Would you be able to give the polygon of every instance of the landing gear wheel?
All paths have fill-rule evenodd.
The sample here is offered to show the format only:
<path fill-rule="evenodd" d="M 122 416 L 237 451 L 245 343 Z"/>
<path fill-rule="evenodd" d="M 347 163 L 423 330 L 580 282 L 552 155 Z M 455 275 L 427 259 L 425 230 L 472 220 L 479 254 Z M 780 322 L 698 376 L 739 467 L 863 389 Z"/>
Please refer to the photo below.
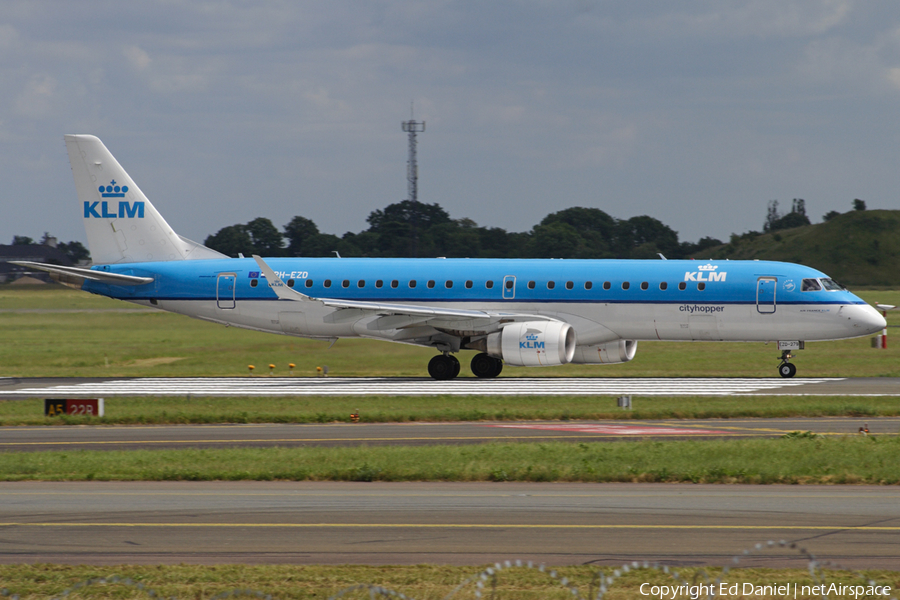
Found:
<path fill-rule="evenodd" d="M 458 360 L 454 356 L 440 354 L 432 358 L 428 365 L 428 371 L 430 376 L 436 380 L 449 380 L 455 378 L 458 374 L 460 370 L 460 365 Z"/>
<path fill-rule="evenodd" d="M 784 378 L 789 378 L 793 377 L 796 373 L 797 369 L 795 365 L 791 363 L 786 362 L 779 365 L 779 374 Z"/>
<path fill-rule="evenodd" d="M 502 370 L 503 364 L 501 360 L 492 357 L 485 353 L 478 353 L 472 359 L 470 365 L 472 372 L 476 377 L 483 378 L 493 378 L 498 376 Z"/>

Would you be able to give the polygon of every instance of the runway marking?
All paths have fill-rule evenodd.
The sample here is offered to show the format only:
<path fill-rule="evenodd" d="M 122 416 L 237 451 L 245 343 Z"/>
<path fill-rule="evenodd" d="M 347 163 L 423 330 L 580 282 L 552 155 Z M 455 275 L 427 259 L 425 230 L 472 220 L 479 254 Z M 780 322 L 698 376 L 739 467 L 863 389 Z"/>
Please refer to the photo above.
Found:
<path fill-rule="evenodd" d="M 753 395 L 784 388 L 797 388 L 805 385 L 841 381 L 843 378 L 808 378 L 794 379 L 772 378 L 508 378 L 488 379 L 462 378 L 450 381 L 405 378 L 287 378 L 244 377 L 240 378 L 139 378 L 0 391 L 0 396 L 48 397 L 53 396 L 77 397 L 146 396 L 234 396 L 405 395 L 571 395 L 594 396 L 632 395 L 653 396 L 710 396 Z"/>
<path fill-rule="evenodd" d="M 585 433 L 592 433 L 616 436 L 637 435 L 727 435 L 731 436 L 740 435 L 729 431 L 724 431 L 688 428 L 681 428 L 662 426 L 630 425 L 611 424 L 607 425 L 592 424 L 489 424 L 482 427 L 536 430 L 571 431 Z"/>
<path fill-rule="evenodd" d="M 900 526 L 827 526 L 775 525 L 646 525 L 632 524 L 628 525 L 602 524 L 593 525 L 589 524 L 449 524 L 403 523 L 398 524 L 382 523 L 369 524 L 363 523 L 168 523 L 104 523 L 70 522 L 49 523 L 37 522 L 0 522 L 0 527 L 92 527 L 205 528 L 357 528 L 361 529 L 374 528 L 421 528 L 464 529 L 587 529 L 592 530 L 615 529 L 682 530 L 791 530 L 824 531 L 900 531 Z"/>

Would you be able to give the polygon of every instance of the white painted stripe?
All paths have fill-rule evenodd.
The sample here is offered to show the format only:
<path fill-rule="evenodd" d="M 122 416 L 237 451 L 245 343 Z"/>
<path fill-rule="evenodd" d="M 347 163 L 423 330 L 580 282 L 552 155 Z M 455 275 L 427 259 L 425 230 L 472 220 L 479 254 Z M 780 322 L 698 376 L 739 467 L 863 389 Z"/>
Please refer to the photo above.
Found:
<path fill-rule="evenodd" d="M 358 378 L 289 378 L 247 377 L 243 378 L 145 378 L 0 391 L 0 396 L 59 397 L 99 397 L 156 395 L 167 396 L 201 395 L 212 396 L 407 395 L 653 395 L 680 396 L 687 395 L 720 396 L 765 392 L 770 390 L 843 380 L 839 378 L 807 378 L 797 379 L 763 378 L 538 378 L 460 379 L 449 381 L 436 381 L 428 379 Z"/>

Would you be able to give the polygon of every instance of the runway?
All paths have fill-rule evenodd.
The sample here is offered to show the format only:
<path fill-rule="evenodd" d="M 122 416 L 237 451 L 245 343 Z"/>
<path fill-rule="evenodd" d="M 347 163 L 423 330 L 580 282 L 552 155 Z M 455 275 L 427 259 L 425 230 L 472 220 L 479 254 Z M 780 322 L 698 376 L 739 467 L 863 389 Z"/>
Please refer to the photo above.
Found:
<path fill-rule="evenodd" d="M 0 563 L 154 564 L 161 563 L 417 564 L 422 563 L 477 565 L 516 558 L 551 564 L 621 564 L 639 559 L 674 565 L 734 565 L 731 558 L 768 540 L 793 542 L 820 558 L 854 568 L 896 568 L 900 561 L 900 495 L 897 488 L 872 486 L 775 486 L 639 484 L 293 483 L 257 482 L 187 483 L 0 483 Z M 808 560 L 797 550 L 765 550 L 740 559 L 743 566 L 805 566 Z"/>
<path fill-rule="evenodd" d="M 422 378 L 332 378 L 270 377 L 262 376 L 237 378 L 145 378 L 123 379 L 0 379 L 0 398 L 67 397 L 72 398 L 130 396 L 339 396 L 400 395 L 571 395 L 604 396 L 634 395 L 641 396 L 722 396 L 765 395 L 900 396 L 900 378 L 554 378 L 524 378 L 504 377 L 493 379 L 459 378 L 448 382 Z"/>
<path fill-rule="evenodd" d="M 494 442 L 543 442 L 552 441 L 577 442 L 618 441 L 632 439 L 655 439 L 779 437 L 793 431 L 810 431 L 824 435 L 859 435 L 859 428 L 867 426 L 872 436 L 896 436 L 900 431 L 900 417 L 879 417 L 875 418 L 798 418 L 784 419 L 624 420 L 561 422 L 557 421 L 420 423 L 192 425 L 40 427 L 0 427 L 0 451 L 105 450 L 182 448 L 348 446 L 471 444 Z"/>

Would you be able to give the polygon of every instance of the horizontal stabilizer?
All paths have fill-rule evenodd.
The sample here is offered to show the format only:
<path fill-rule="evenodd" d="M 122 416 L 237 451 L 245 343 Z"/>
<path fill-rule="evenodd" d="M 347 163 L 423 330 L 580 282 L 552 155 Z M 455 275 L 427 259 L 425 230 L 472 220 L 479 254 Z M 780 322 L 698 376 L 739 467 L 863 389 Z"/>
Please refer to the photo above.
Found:
<path fill-rule="evenodd" d="M 128 286 L 143 285 L 153 282 L 154 278 L 125 275 L 76 267 L 71 267 L 28 261 L 8 261 L 9 263 L 42 271 L 55 275 L 65 277 L 79 278 L 83 280 L 89 280 L 96 281 L 113 285 Z"/>

